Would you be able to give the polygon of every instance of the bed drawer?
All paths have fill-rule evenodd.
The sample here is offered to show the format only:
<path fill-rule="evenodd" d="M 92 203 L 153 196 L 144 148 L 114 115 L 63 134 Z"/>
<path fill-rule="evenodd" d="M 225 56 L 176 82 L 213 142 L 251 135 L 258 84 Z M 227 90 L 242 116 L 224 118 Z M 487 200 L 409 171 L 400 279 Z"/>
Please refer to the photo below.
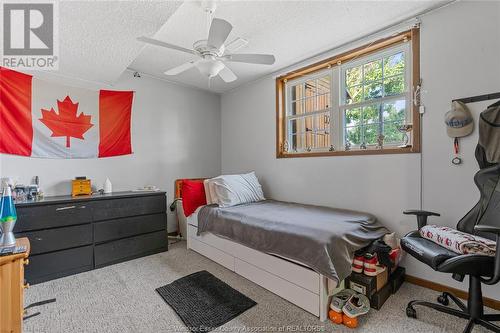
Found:
<path fill-rule="evenodd" d="M 234 264 L 234 257 L 216 248 L 197 240 L 192 238 L 190 241 L 190 249 L 191 249 L 199 253 L 216 262 L 232 271 L 235 269 Z"/>
<path fill-rule="evenodd" d="M 285 280 L 248 263 L 236 258 L 235 261 L 235 272 L 253 282 L 263 287 L 298 306 L 319 317 L 319 299 L 318 295 Z"/>
<path fill-rule="evenodd" d="M 193 239 L 203 242 L 212 246 L 227 253 L 233 254 L 234 248 L 235 243 L 231 241 L 214 235 L 210 233 L 206 232 L 200 235 L 196 235 L 197 231 L 197 227 L 191 225 L 187 225 L 189 229 L 188 234 Z"/>
<path fill-rule="evenodd" d="M 312 270 L 276 257 L 247 247 L 226 239 L 214 235 L 209 233 L 204 233 L 200 236 L 196 236 L 197 228 L 190 225 L 188 234 L 191 238 L 205 243 L 237 258 L 242 259 L 247 262 L 297 285 L 299 285 L 316 294 L 319 294 L 319 274 Z"/>
<path fill-rule="evenodd" d="M 319 293 L 319 274 L 310 269 L 274 256 L 243 246 L 237 243 L 233 243 L 232 250 L 232 254 L 237 258 L 243 259 L 245 261 L 266 271 L 282 278 L 296 285 L 298 285 L 318 295 Z"/>

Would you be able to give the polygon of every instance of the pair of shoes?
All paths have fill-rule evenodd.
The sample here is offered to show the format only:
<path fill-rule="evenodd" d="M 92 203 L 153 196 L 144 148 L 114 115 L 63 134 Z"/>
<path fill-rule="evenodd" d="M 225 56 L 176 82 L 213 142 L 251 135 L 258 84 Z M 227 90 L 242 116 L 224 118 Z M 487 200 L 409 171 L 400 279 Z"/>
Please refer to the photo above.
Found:
<path fill-rule="evenodd" d="M 367 313 L 370 308 L 370 301 L 365 295 L 359 294 L 350 289 L 344 289 L 333 296 L 330 306 L 329 317 L 331 321 L 337 324 L 343 324 L 351 328 L 357 327 L 358 322 L 356 317 Z"/>
<path fill-rule="evenodd" d="M 368 276 L 375 276 L 385 271 L 386 269 L 384 266 L 380 265 L 376 254 L 369 253 L 361 254 L 356 254 L 356 252 L 353 260 L 352 271 L 358 273 L 363 273 Z"/>

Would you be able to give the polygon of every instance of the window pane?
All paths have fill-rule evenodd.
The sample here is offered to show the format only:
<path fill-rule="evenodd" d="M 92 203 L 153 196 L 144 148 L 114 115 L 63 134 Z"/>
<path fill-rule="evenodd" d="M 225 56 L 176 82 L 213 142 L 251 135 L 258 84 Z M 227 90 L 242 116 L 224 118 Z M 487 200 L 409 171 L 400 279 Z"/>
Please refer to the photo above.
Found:
<path fill-rule="evenodd" d="M 357 66 L 359 67 L 354 67 L 346 70 L 345 79 L 345 83 L 346 87 L 349 87 L 354 85 L 358 85 L 362 83 L 362 66 Z"/>
<path fill-rule="evenodd" d="M 299 151 L 303 149 L 304 148 L 305 140 L 305 134 L 299 134 L 295 135 L 292 135 L 291 143 L 291 147 L 292 151 Z"/>
<path fill-rule="evenodd" d="M 304 101 L 300 100 L 299 100 L 295 102 L 292 102 L 292 106 L 291 115 L 299 115 L 304 113 Z"/>
<path fill-rule="evenodd" d="M 361 123 L 361 108 L 353 108 L 355 109 L 350 109 L 346 110 L 344 115 L 345 121 L 345 127 L 350 127 L 358 125 L 362 124 Z"/>
<path fill-rule="evenodd" d="M 377 141 L 379 133 L 379 124 L 370 124 L 364 126 L 364 143 L 368 145 L 372 145 L 377 144 Z"/>
<path fill-rule="evenodd" d="M 363 100 L 363 87 L 361 86 L 355 86 L 351 87 L 347 87 L 346 90 L 345 102 L 346 104 L 350 104 L 360 102 Z"/>
<path fill-rule="evenodd" d="M 399 75 L 397 76 L 390 77 L 388 78 L 384 78 L 384 95 L 387 96 L 403 93 L 405 90 L 404 81 L 404 77 L 403 75 Z"/>
<path fill-rule="evenodd" d="M 317 110 L 316 101 L 316 96 L 313 97 L 307 98 L 306 98 L 304 102 L 305 108 L 305 112 L 312 112 Z"/>
<path fill-rule="evenodd" d="M 399 52 L 395 54 L 388 57 L 384 58 L 384 76 L 386 77 L 391 76 L 402 73 L 404 72 L 404 68 L 405 64 L 404 59 L 404 54 L 403 52 Z"/>
<path fill-rule="evenodd" d="M 289 124 L 289 128 L 288 130 L 290 134 L 303 133 L 305 132 L 305 123 L 304 118 L 300 118 L 298 119 L 290 120 Z"/>
<path fill-rule="evenodd" d="M 398 121 L 403 121 L 405 120 L 406 112 L 406 102 L 403 98 L 402 100 L 398 100 L 393 102 L 385 103 L 384 102 L 383 111 L 383 121 L 385 122 Z"/>
<path fill-rule="evenodd" d="M 380 82 L 376 82 L 365 85 L 365 100 L 368 100 L 382 97 L 382 83 Z"/>
<path fill-rule="evenodd" d="M 311 132 L 307 132 L 305 135 L 305 146 L 303 148 L 307 149 L 309 148 L 313 148 L 314 144 L 314 140 L 313 133 Z"/>
<path fill-rule="evenodd" d="M 321 132 L 317 133 L 314 133 L 315 139 L 315 143 L 314 148 L 329 148 L 331 144 L 330 141 L 330 136 L 328 132 Z"/>
<path fill-rule="evenodd" d="M 321 78 L 319 78 L 317 83 L 318 87 L 318 94 L 322 94 L 329 93 L 330 91 L 330 76 L 328 75 Z"/>
<path fill-rule="evenodd" d="M 316 80 L 307 80 L 305 84 L 305 97 L 309 97 L 314 96 L 318 94 L 317 84 Z"/>
<path fill-rule="evenodd" d="M 363 122 L 367 124 L 378 123 L 380 122 L 379 113 L 379 109 L 380 105 L 378 104 L 372 104 L 374 105 L 370 105 L 363 108 Z"/>
<path fill-rule="evenodd" d="M 368 63 L 364 65 L 364 80 L 365 82 L 374 81 L 378 81 L 382 80 L 382 60 L 380 59 L 381 60 L 376 60 Z"/>
<path fill-rule="evenodd" d="M 349 142 L 353 145 L 360 145 L 361 143 L 361 126 L 355 126 L 353 127 L 349 127 L 345 128 L 345 140 Z"/>
<path fill-rule="evenodd" d="M 300 85 L 293 86 L 291 89 L 291 95 L 292 100 L 295 100 L 300 99 L 304 97 L 304 84 L 298 84 Z"/>
<path fill-rule="evenodd" d="M 383 133 L 385 137 L 384 138 L 384 143 L 387 144 L 398 144 L 402 143 L 402 138 L 403 134 L 398 131 L 398 128 L 402 125 L 402 121 L 398 122 L 392 122 L 384 123 L 384 129 Z"/>
<path fill-rule="evenodd" d="M 312 132 L 313 130 L 313 117 L 306 117 L 304 118 L 305 128 L 305 132 Z"/>
<path fill-rule="evenodd" d="M 385 143 L 398 143 L 398 144 L 402 142 L 402 133 L 399 132 L 398 129 L 404 122 L 406 117 L 406 101 L 404 100 L 400 100 L 384 104 L 383 109 L 384 130 L 383 133 L 385 137 L 384 140 Z"/>
<path fill-rule="evenodd" d="M 331 97 L 330 93 L 326 93 L 326 94 L 319 95 L 317 98 L 317 110 L 322 110 L 327 109 L 330 107 L 330 103 Z"/>
<path fill-rule="evenodd" d="M 316 132 L 329 132 L 330 128 L 330 118 L 328 114 L 329 113 L 325 113 L 314 117 L 314 122 L 313 131 Z"/>

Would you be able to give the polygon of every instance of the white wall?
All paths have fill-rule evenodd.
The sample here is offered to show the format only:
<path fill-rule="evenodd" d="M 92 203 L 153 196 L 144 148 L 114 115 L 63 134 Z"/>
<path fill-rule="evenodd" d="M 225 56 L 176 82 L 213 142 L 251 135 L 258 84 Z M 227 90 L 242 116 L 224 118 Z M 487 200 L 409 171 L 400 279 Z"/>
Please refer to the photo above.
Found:
<path fill-rule="evenodd" d="M 500 87 L 500 2 L 459 2 L 423 17 L 421 29 L 421 74 L 424 84 L 423 101 L 427 110 L 423 122 L 423 154 L 275 159 L 275 83 L 271 76 L 223 95 L 221 100 L 222 122 L 222 173 L 233 173 L 255 170 L 263 184 L 266 195 L 271 198 L 362 210 L 374 213 L 388 227 L 402 235 L 416 227 L 414 218 L 401 215 L 402 210 L 409 208 L 418 208 L 420 203 L 420 158 L 423 157 L 423 174 L 424 208 L 440 212 L 442 217 L 431 221 L 445 225 L 454 225 L 474 204 L 478 197 L 478 192 L 473 182 L 473 176 L 477 168 L 473 154 L 477 138 L 477 133 L 461 141 L 464 160 L 463 166 L 451 166 L 452 140 L 446 136 L 443 117 L 450 106 L 451 99 L 498 91 Z M 467 285 L 454 282 L 449 275 L 438 273 L 412 259 L 405 259 L 408 274 L 466 289 Z M 484 296 L 500 299 L 500 288 L 485 288 Z M 488 102 L 471 106 L 476 117 Z"/>
<path fill-rule="evenodd" d="M 70 180 L 77 176 L 87 176 L 100 189 L 106 177 L 110 178 L 114 191 L 130 190 L 147 185 L 154 185 L 167 191 L 169 204 L 173 197 L 174 180 L 178 178 L 195 177 L 208 177 L 220 174 L 221 168 L 221 143 L 220 96 L 195 89 L 183 87 L 147 77 L 133 78 L 131 72 L 126 72 L 115 86 L 107 89 L 126 90 L 135 90 L 132 117 L 132 141 L 133 155 L 96 159 L 39 159 L 8 155 L 0 155 L 0 173 L 2 177 L 13 177 L 24 183 L 29 183 L 32 176 L 39 175 L 42 188 L 46 195 L 70 194 Z M 169 230 L 175 230 L 176 224 L 173 216 L 169 215 Z M 83 87 L 82 82 L 70 82 L 63 80 L 65 84 L 70 84 Z M 86 88 L 98 89 L 99 87 L 84 84 Z"/>

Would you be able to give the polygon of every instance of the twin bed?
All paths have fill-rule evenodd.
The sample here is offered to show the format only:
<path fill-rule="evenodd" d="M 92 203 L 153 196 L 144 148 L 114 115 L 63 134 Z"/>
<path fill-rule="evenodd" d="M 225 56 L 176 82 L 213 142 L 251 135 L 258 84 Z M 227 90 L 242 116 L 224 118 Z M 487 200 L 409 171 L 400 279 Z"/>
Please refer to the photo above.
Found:
<path fill-rule="evenodd" d="M 187 218 L 187 248 L 199 253 L 300 307 L 323 320 L 327 319 L 329 298 L 342 281 L 350 274 L 353 252 L 368 245 L 374 240 L 382 237 L 389 231 L 378 222 L 372 215 L 353 211 L 269 200 L 265 200 L 231 207 L 222 208 L 215 205 L 207 205 L 200 207 Z"/>

